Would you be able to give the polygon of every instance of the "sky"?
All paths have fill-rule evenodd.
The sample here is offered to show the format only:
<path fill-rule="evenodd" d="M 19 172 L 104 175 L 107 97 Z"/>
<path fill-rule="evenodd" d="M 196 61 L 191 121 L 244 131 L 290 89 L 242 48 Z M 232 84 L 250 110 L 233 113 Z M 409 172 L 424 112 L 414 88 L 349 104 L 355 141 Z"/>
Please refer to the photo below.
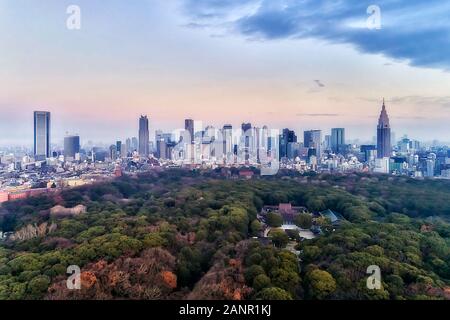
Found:
<path fill-rule="evenodd" d="M 327 135 L 332 127 L 346 127 L 347 138 L 370 142 L 376 133 L 376 124 L 384 97 L 393 129 L 398 139 L 405 134 L 414 139 L 450 141 L 450 1 L 432 0 L 373 0 L 369 1 L 281 0 L 39 0 L 0 0 L 0 145 L 22 144 L 31 146 L 33 134 L 32 110 L 52 111 L 52 142 L 59 143 L 66 133 L 79 134 L 84 142 L 90 140 L 108 143 L 137 135 L 139 115 L 149 115 L 151 132 L 160 129 L 167 131 L 183 127 L 185 117 L 219 127 L 228 122 L 238 127 L 242 122 L 279 129 L 286 128 L 295 129 L 301 138 L 303 130 L 322 129 Z M 67 7 L 77 5 L 81 11 L 81 29 L 73 30 L 67 29 Z M 375 4 L 380 10 L 380 29 L 368 28 L 367 21 L 378 16 L 368 7 Z"/>

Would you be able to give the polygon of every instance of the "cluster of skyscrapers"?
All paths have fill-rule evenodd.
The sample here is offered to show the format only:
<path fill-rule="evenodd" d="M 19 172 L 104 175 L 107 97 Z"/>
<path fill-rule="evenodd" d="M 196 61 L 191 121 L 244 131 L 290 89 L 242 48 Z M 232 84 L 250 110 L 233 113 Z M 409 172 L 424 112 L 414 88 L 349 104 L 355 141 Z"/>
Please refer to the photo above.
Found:
<path fill-rule="evenodd" d="M 321 130 L 309 130 L 303 132 L 303 142 L 300 142 L 294 130 L 284 129 L 280 132 L 276 130 L 271 130 L 266 126 L 261 128 L 255 127 L 250 123 L 243 123 L 240 128 L 235 129 L 229 123 L 218 129 L 210 126 L 196 130 L 196 121 L 186 118 L 183 129 L 168 134 L 159 130 L 155 131 L 155 140 L 150 142 L 150 129 L 149 118 L 143 114 L 139 119 L 138 137 L 129 138 L 123 143 L 119 140 L 106 151 L 93 147 L 88 157 L 91 161 L 101 161 L 137 158 L 143 161 L 150 158 L 181 163 L 201 164 L 207 162 L 219 164 L 255 165 L 274 161 L 287 166 L 297 163 L 303 163 L 313 170 L 322 169 L 336 170 L 342 167 L 386 173 L 393 172 L 404 174 L 433 176 L 448 168 L 447 158 L 443 160 L 439 152 L 431 155 L 428 151 L 420 155 L 420 143 L 404 138 L 397 146 L 393 146 L 390 122 L 384 100 L 378 122 L 376 145 L 365 145 L 357 146 L 346 143 L 346 128 L 332 128 L 330 134 L 323 137 Z M 51 116 L 49 112 L 35 111 L 34 116 L 34 154 L 36 161 L 58 155 L 51 152 L 50 136 L 51 124 Z M 80 137 L 76 135 L 67 135 L 64 139 L 64 148 L 63 155 L 66 160 L 80 160 Z M 444 148 L 443 153 L 447 157 L 447 152 Z"/>
<path fill-rule="evenodd" d="M 149 141 L 149 125 L 147 117 L 142 116 L 139 123 L 139 148 L 137 154 L 144 158 L 151 155 L 161 160 L 176 161 L 182 161 L 199 164 L 206 162 L 233 164 L 260 164 L 265 161 L 279 160 L 282 165 L 293 167 L 289 164 L 303 162 L 310 169 L 335 170 L 341 168 L 347 168 L 351 170 L 369 170 L 382 173 L 394 172 L 416 176 L 434 176 L 446 169 L 446 160 L 432 163 L 433 159 L 440 156 L 426 151 L 421 152 L 419 142 L 405 138 L 396 146 L 394 141 L 384 100 L 378 123 L 376 144 L 356 146 L 346 142 L 346 133 L 345 128 L 331 128 L 331 134 L 322 136 L 322 130 L 309 130 L 303 132 L 303 142 L 300 142 L 294 130 L 284 129 L 280 133 L 276 130 L 269 130 L 267 126 L 261 128 L 255 127 L 250 123 L 243 123 L 240 128 L 235 129 L 229 123 L 218 129 L 208 125 L 204 130 L 195 131 L 195 122 L 191 119 L 186 119 L 184 129 L 171 133 L 165 133 L 157 129 L 154 143 Z M 406 148 L 408 158 L 404 158 Z M 409 147 L 404 147 L 407 142 Z"/>
<path fill-rule="evenodd" d="M 34 111 L 34 156 L 36 161 L 43 160 L 54 156 L 51 149 L 51 113 L 46 111 Z M 64 139 L 64 157 L 71 159 L 75 159 L 77 155 L 80 151 L 80 137 L 77 135 L 67 135 Z"/>

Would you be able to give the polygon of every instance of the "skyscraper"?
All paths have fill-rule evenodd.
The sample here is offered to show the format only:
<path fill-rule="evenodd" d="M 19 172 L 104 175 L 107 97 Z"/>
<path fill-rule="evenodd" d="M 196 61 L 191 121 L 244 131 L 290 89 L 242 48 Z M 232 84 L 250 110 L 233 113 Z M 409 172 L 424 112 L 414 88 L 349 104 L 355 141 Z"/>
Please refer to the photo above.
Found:
<path fill-rule="evenodd" d="M 78 136 L 66 136 L 64 139 L 64 156 L 67 158 L 75 158 L 76 154 L 80 152 L 80 137 Z"/>
<path fill-rule="evenodd" d="M 243 123 L 241 127 L 242 128 L 243 148 L 244 156 L 244 160 L 247 161 L 250 159 L 251 137 L 252 137 L 252 127 L 251 123 Z"/>
<path fill-rule="evenodd" d="M 343 128 L 334 128 L 332 129 L 331 140 L 331 149 L 334 153 L 339 154 L 337 153 L 342 153 L 343 149 L 343 147 L 345 144 L 345 129 Z"/>
<path fill-rule="evenodd" d="M 286 155 L 288 159 L 295 159 L 295 158 L 300 156 L 300 152 L 301 144 L 297 142 L 289 142 L 287 145 L 287 155 Z"/>
<path fill-rule="evenodd" d="M 50 124 L 51 126 L 50 117 L 50 112 L 39 111 L 34 111 L 34 157 L 41 160 L 50 157 Z"/>
<path fill-rule="evenodd" d="M 260 153 L 261 145 L 261 128 L 257 127 L 255 127 L 253 128 L 254 134 L 254 138 L 253 145 L 254 153 L 256 153 L 256 157 L 257 163 L 260 163 L 261 159 Z"/>
<path fill-rule="evenodd" d="M 185 122 L 185 130 L 189 133 L 191 141 L 190 143 L 193 144 L 195 140 L 194 124 L 194 120 L 190 119 L 186 119 Z"/>
<path fill-rule="evenodd" d="M 329 151 L 331 150 L 332 142 L 331 144 L 332 139 L 332 136 L 330 135 L 325 135 L 324 144 L 324 146 L 325 150 Z"/>
<path fill-rule="evenodd" d="M 288 144 L 291 143 L 296 143 L 297 141 L 297 137 L 294 131 L 290 130 L 286 128 L 287 129 L 283 129 L 282 135 L 280 137 L 280 159 L 288 156 Z"/>
<path fill-rule="evenodd" d="M 379 159 L 391 156 L 391 129 L 388 115 L 387 113 L 384 98 L 383 100 L 383 104 L 381 113 L 379 119 L 377 130 L 377 156 Z"/>
<path fill-rule="evenodd" d="M 311 130 L 309 131 L 305 131 L 304 134 L 304 147 L 317 150 L 316 151 L 316 155 L 320 160 L 321 154 L 321 150 L 322 134 L 321 130 Z"/>
<path fill-rule="evenodd" d="M 143 157 L 147 157 L 149 154 L 149 122 L 147 116 L 141 116 L 139 122 L 139 155 Z"/>
<path fill-rule="evenodd" d="M 364 161 L 368 162 L 366 161 L 374 160 L 375 156 L 374 156 L 376 148 L 376 146 L 374 145 L 361 145 L 360 148 L 361 153 L 365 154 L 364 155 Z"/>
<path fill-rule="evenodd" d="M 112 161 L 118 160 L 117 159 L 117 152 L 116 145 L 111 145 L 109 149 L 109 156 Z"/>
<path fill-rule="evenodd" d="M 116 141 L 116 147 L 117 155 L 118 157 L 122 156 L 122 141 Z"/>
<path fill-rule="evenodd" d="M 243 123 L 241 126 L 243 133 L 250 132 L 248 131 L 252 129 L 252 124 L 250 123 Z"/>
<path fill-rule="evenodd" d="M 131 150 L 129 151 L 133 152 L 138 151 L 139 147 L 138 138 L 134 137 L 132 137 L 131 142 Z"/>
<path fill-rule="evenodd" d="M 233 134 L 232 129 L 233 131 L 232 125 L 231 125 L 228 124 L 223 126 L 222 135 L 223 137 L 224 153 L 226 157 L 231 157 L 233 153 Z"/>
<path fill-rule="evenodd" d="M 126 141 L 125 147 L 125 151 L 127 155 L 131 154 L 133 150 L 132 149 L 132 143 L 130 138 L 127 138 Z"/>

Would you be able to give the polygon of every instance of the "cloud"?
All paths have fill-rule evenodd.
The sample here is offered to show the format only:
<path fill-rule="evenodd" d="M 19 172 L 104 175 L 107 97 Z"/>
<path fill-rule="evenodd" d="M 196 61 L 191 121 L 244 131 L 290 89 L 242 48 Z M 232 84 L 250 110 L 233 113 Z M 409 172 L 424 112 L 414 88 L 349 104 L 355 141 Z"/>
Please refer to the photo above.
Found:
<path fill-rule="evenodd" d="M 416 107 L 417 111 L 422 112 L 426 112 L 427 109 L 430 108 L 445 110 L 450 110 L 450 96 L 437 96 L 415 95 L 411 95 L 407 96 L 398 96 L 385 99 L 388 108 L 394 105 L 404 105 L 408 107 Z M 366 102 L 375 103 L 381 103 L 379 98 L 365 97 L 360 97 L 359 99 Z"/>
<path fill-rule="evenodd" d="M 269 40 L 286 38 L 295 39 L 317 38 L 334 43 L 351 44 L 361 52 L 377 54 L 382 54 L 395 60 L 406 61 L 415 66 L 450 69 L 450 20 L 447 15 L 450 10 L 450 2 L 439 0 L 379 0 L 375 3 L 381 8 L 381 30 L 370 30 L 365 23 L 369 16 L 367 9 L 374 1 L 362 0 L 355 1 L 307 0 L 184 0 L 184 9 L 192 19 L 212 20 L 219 25 L 225 24 L 234 26 L 229 29 L 253 39 Z"/>
<path fill-rule="evenodd" d="M 406 96 L 394 97 L 387 101 L 389 102 L 398 104 L 419 105 L 425 108 L 432 106 L 436 106 L 445 109 L 450 108 L 450 96 L 425 96 L 416 95 L 412 96 Z"/>
<path fill-rule="evenodd" d="M 324 87 L 326 86 L 319 80 L 314 80 L 314 81 L 318 86 L 319 87 L 323 88 Z"/>
<path fill-rule="evenodd" d="M 248 10 L 249 6 L 253 5 L 258 4 L 258 1 L 252 0 L 182 0 L 183 8 L 186 13 L 195 18 L 206 19 L 213 19 L 218 18 L 227 19 L 232 18 L 233 13 L 239 14 L 239 11 L 244 10 Z"/>
<path fill-rule="evenodd" d="M 183 27 L 191 29 L 205 29 L 211 26 L 209 25 L 210 24 L 200 23 L 191 22 L 184 25 L 183 26 Z"/>
<path fill-rule="evenodd" d="M 395 116 L 392 118 L 400 120 L 423 120 L 428 119 L 427 117 L 419 116 Z"/>

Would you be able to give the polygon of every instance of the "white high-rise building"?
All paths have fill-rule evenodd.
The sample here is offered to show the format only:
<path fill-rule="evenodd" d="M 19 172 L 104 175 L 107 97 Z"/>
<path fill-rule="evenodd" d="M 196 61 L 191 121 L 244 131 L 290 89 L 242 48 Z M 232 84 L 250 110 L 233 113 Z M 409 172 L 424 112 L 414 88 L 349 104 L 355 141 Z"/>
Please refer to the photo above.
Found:
<path fill-rule="evenodd" d="M 40 159 L 50 158 L 51 149 L 50 144 L 50 128 L 51 121 L 50 116 L 50 112 L 42 111 L 34 111 L 34 154 L 35 158 Z"/>
<path fill-rule="evenodd" d="M 390 170 L 390 158 L 388 157 L 385 157 L 381 158 L 377 158 L 375 161 L 375 165 L 374 172 L 378 173 L 389 174 Z"/>

